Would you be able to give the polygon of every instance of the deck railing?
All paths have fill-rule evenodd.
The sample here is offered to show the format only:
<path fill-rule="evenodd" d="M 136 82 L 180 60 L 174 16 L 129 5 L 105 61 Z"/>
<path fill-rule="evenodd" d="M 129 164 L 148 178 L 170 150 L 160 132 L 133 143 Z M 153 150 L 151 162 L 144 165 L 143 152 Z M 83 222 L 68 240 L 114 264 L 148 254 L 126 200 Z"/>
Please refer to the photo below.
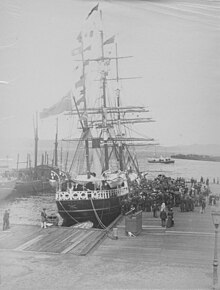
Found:
<path fill-rule="evenodd" d="M 121 187 L 121 188 L 106 190 L 99 190 L 89 191 L 91 190 L 83 191 L 75 191 L 71 190 L 65 191 L 58 191 L 56 194 L 56 200 L 60 201 L 63 200 L 77 200 L 96 199 L 106 199 L 113 198 L 118 196 L 122 196 L 128 193 L 128 187 Z"/>

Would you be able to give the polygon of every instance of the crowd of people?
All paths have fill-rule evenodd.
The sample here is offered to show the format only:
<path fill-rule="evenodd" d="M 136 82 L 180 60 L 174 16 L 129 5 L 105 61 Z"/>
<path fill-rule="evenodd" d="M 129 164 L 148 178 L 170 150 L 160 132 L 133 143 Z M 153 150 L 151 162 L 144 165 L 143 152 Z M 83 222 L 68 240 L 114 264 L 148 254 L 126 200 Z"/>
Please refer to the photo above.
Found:
<path fill-rule="evenodd" d="M 186 212 L 193 211 L 195 207 L 201 207 L 201 213 L 204 213 L 207 201 L 210 203 L 210 198 L 209 179 L 205 180 L 202 176 L 199 182 L 198 180 L 192 178 L 190 181 L 184 180 L 186 179 L 180 177 L 175 179 L 164 175 L 158 175 L 155 179 L 149 180 L 144 177 L 139 180 L 139 182 L 135 181 L 130 184 L 131 191 L 130 192 L 130 197 L 122 201 L 122 215 L 131 210 L 131 208 L 135 208 L 136 211 L 143 210 L 141 211 L 152 212 L 153 217 L 158 217 L 156 213 L 160 212 L 160 218 L 166 214 L 166 219 L 168 222 L 168 217 L 171 216 L 171 225 L 174 224 L 172 207 L 179 207 L 181 212 Z M 211 200 L 212 204 L 216 202 L 216 197 Z M 165 204 L 164 212 L 163 214 L 163 208 Z"/>

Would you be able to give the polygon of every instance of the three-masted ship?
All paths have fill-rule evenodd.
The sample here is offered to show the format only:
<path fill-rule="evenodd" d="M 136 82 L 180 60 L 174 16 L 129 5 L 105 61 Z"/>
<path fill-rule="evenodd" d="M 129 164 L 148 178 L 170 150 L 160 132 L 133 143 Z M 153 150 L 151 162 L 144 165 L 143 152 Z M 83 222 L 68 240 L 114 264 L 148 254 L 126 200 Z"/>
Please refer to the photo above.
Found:
<path fill-rule="evenodd" d="M 129 129 L 133 124 L 153 121 L 151 118 L 142 116 L 149 111 L 143 106 L 122 106 L 120 83 L 124 79 L 133 79 L 119 77 L 119 61 L 128 57 L 118 55 L 117 44 L 114 36 L 105 39 L 102 23 L 102 14 L 97 4 L 90 12 L 86 20 L 86 24 L 77 38 L 79 46 L 72 51 L 77 65 L 75 69 L 79 74 L 79 78 L 68 96 L 74 104 L 68 114 L 78 118 L 81 135 L 77 138 L 69 138 L 64 140 L 71 142 L 77 142 L 75 153 L 69 171 L 71 178 L 67 179 L 59 178 L 58 186 L 56 194 L 56 202 L 59 213 L 63 219 L 63 225 L 68 226 L 78 223 L 89 221 L 93 223 L 94 227 L 103 227 L 108 225 L 120 214 L 122 201 L 129 196 L 129 183 L 140 175 L 138 163 L 133 146 L 133 141 L 139 144 L 153 141 L 153 139 L 145 137 L 131 137 Z M 98 25 L 94 21 L 98 19 Z"/>

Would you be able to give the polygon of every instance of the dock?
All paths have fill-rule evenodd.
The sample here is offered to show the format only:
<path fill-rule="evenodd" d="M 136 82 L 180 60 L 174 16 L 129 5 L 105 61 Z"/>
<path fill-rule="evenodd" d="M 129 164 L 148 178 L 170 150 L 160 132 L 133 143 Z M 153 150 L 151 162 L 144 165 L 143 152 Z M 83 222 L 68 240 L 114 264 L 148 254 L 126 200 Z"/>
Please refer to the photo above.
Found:
<path fill-rule="evenodd" d="M 52 226 L 42 230 L 39 226 L 22 225 L 12 225 L 9 231 L 0 231 L 0 249 L 3 250 L 24 251 L 44 253 L 62 254 L 87 255 L 93 247 L 94 248 L 106 235 L 106 231 L 101 229 L 85 229 L 62 227 L 58 227 Z"/>
<path fill-rule="evenodd" d="M 85 256 L 96 249 L 107 237 L 114 239 L 112 231 L 113 227 L 117 227 L 118 239 L 129 239 L 126 234 L 125 229 L 125 216 L 119 216 L 108 228 L 107 230 L 103 229 L 83 229 L 71 227 L 53 226 L 43 229 L 39 226 L 31 225 L 12 225 L 9 231 L 0 231 L 0 250 L 8 250 L 45 253 L 62 254 L 72 254 L 80 256 Z M 187 232 L 199 235 L 198 230 L 202 236 L 205 230 L 207 235 L 207 228 L 213 229 L 211 219 L 206 219 L 201 215 L 195 224 L 192 220 L 194 213 L 190 212 L 188 214 L 188 219 L 183 219 L 181 213 L 175 214 L 175 224 L 178 224 L 178 232 L 185 233 Z M 142 212 L 142 229 L 141 236 L 152 234 L 166 234 L 174 232 L 177 232 L 176 226 L 168 229 L 161 227 L 160 221 L 159 217 L 154 219 L 151 212 Z M 213 194 L 220 194 L 220 184 L 211 184 L 210 188 Z M 195 211 L 199 211 L 199 208 L 195 208 Z M 208 234 L 212 235 L 211 229 Z M 175 208 L 175 212 L 179 211 Z"/>
<path fill-rule="evenodd" d="M 0 231 L 0 254 L 1 266 L 0 285 L 5 289 L 73 289 L 74 287 L 84 289 L 211 289 L 212 281 L 212 271 L 214 240 L 214 228 L 211 216 L 212 207 L 207 205 L 205 213 L 201 214 L 198 206 L 193 212 L 180 212 L 179 208 L 174 208 L 174 227 L 166 229 L 161 227 L 159 217 L 154 219 L 151 212 L 142 212 L 142 232 L 135 237 L 129 237 L 125 231 L 125 217 L 120 217 L 112 227 L 117 229 L 118 239 L 113 239 L 113 230 L 109 229 L 108 235 L 105 230 L 89 229 L 90 230 L 59 227 L 49 227 L 43 230 L 40 226 L 18 225 L 12 225 L 9 231 Z M 217 194 L 220 187 L 215 185 L 212 193 Z"/>

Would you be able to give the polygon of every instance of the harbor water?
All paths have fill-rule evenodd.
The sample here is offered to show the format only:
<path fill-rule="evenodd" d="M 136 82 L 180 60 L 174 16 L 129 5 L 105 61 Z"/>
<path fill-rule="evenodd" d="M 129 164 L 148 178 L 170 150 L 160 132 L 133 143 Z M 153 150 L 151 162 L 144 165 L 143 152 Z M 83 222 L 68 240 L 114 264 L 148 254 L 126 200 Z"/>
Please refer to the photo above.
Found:
<path fill-rule="evenodd" d="M 207 177 L 212 184 L 214 177 L 217 182 L 217 178 L 220 178 L 220 163 L 218 162 L 197 161 L 191 160 L 184 160 L 176 159 L 174 164 L 156 164 L 147 163 L 147 161 L 143 162 L 144 158 L 143 158 L 139 165 L 142 172 L 143 171 L 148 172 L 147 177 L 151 179 L 161 174 L 172 177 L 173 178 L 182 177 L 188 180 L 192 178 L 199 180 L 202 176 L 206 181 Z M 55 201 L 55 193 L 40 193 L 34 196 L 22 197 L 17 198 L 12 197 L 8 200 L 4 201 L 5 202 L 1 201 L 0 208 L 0 216 L 3 217 L 3 213 L 5 209 L 10 209 L 10 222 L 13 224 L 21 224 L 40 225 L 40 216 L 41 210 L 45 207 L 48 214 L 56 213 L 57 209 Z"/>

